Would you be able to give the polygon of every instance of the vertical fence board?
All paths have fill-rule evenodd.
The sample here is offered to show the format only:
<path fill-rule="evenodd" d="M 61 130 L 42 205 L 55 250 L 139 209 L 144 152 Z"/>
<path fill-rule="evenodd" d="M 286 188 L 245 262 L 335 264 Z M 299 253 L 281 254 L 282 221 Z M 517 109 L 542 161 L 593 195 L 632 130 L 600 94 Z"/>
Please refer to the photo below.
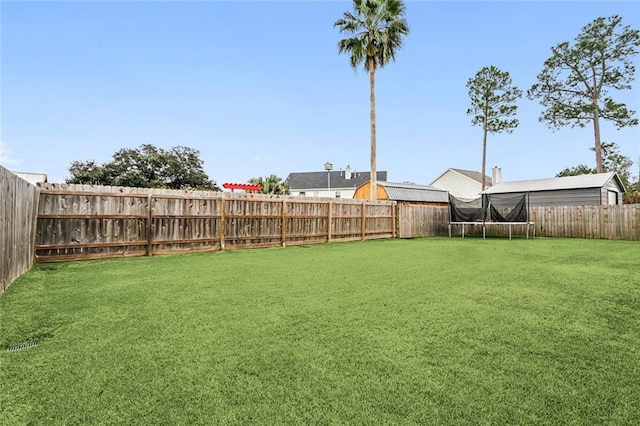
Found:
<path fill-rule="evenodd" d="M 403 203 L 398 205 L 397 213 L 398 217 L 398 238 L 406 238 L 436 236 L 443 236 L 448 235 L 449 207 L 421 205 Z"/>
<path fill-rule="evenodd" d="M 36 222 L 38 206 L 38 188 L 0 165 L 0 293 L 4 292 L 17 277 L 31 268 L 34 258 L 34 247 L 37 230 Z"/>

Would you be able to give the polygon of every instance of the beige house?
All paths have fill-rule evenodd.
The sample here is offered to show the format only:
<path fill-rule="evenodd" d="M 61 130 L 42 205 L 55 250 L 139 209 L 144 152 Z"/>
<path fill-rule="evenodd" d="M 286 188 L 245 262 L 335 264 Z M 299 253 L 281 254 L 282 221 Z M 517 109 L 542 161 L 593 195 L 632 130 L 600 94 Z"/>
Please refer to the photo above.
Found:
<path fill-rule="evenodd" d="M 429 184 L 429 186 L 448 191 L 453 196 L 460 199 L 477 199 L 482 191 L 482 174 L 479 172 L 453 168 L 449 168 Z M 500 181 L 501 169 L 494 166 L 493 173 L 494 177 L 485 176 L 486 187 L 490 187 L 495 182 Z"/>

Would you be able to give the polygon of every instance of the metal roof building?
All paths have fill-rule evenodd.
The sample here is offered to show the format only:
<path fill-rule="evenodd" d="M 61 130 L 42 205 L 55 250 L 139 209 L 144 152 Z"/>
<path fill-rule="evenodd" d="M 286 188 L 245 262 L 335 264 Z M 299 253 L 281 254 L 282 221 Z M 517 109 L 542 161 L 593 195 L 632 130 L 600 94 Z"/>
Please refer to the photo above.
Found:
<path fill-rule="evenodd" d="M 377 200 L 387 200 L 417 204 L 444 205 L 448 205 L 448 192 L 431 186 L 402 183 L 398 183 L 382 181 L 377 181 Z M 368 199 L 370 195 L 370 182 L 367 182 L 357 188 L 353 198 Z"/>
<path fill-rule="evenodd" d="M 498 183 L 483 192 L 489 194 L 529 193 L 529 206 L 582 205 L 615 205 L 622 204 L 625 188 L 617 174 L 613 172 L 593 174 L 544 179 L 503 182 Z"/>

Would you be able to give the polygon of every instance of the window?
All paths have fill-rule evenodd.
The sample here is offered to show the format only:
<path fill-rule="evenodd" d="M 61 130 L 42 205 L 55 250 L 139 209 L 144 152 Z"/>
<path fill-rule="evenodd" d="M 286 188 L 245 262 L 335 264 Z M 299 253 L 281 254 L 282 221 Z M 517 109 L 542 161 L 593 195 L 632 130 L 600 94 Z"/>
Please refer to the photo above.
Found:
<path fill-rule="evenodd" d="M 297 195 L 302 196 L 306 196 L 306 192 L 304 191 L 302 191 Z"/>
<path fill-rule="evenodd" d="M 335 194 L 335 198 L 341 198 L 341 196 L 340 191 L 336 191 Z"/>
<path fill-rule="evenodd" d="M 618 193 L 614 191 L 609 190 L 608 193 L 608 205 L 617 205 L 618 203 Z"/>

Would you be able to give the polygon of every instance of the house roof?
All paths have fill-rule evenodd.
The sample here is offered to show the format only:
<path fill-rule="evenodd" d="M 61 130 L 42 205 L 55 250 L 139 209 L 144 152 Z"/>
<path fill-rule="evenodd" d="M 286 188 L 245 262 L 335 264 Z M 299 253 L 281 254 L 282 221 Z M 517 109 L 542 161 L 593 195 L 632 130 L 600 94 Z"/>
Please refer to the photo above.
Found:
<path fill-rule="evenodd" d="M 293 191 L 302 190 L 325 190 L 329 188 L 337 190 L 342 189 L 354 189 L 363 184 L 369 181 L 370 176 L 370 172 L 351 172 L 351 179 L 345 179 L 345 171 L 321 171 L 319 172 L 306 172 L 290 173 L 285 181 Z M 387 179 L 387 171 L 378 171 L 376 174 L 378 181 L 383 181 Z"/>
<path fill-rule="evenodd" d="M 14 174 L 34 185 L 35 185 L 40 182 L 45 183 L 43 182 L 47 182 L 47 175 L 43 173 L 21 172 L 13 172 Z"/>
<path fill-rule="evenodd" d="M 453 168 L 449 168 L 431 182 L 431 185 L 443 176 L 450 171 L 452 171 L 481 184 L 482 182 L 482 173 L 480 172 L 461 169 Z M 486 186 L 492 186 L 492 177 L 485 175 Z"/>
<path fill-rule="evenodd" d="M 450 170 L 452 170 L 465 176 L 479 183 L 482 183 L 482 173 L 480 172 L 466 170 L 453 168 Z M 489 176 L 485 175 L 485 181 L 487 185 L 492 185 L 492 178 Z"/>
<path fill-rule="evenodd" d="M 624 186 L 615 172 L 607 172 L 609 173 L 592 174 L 542 179 L 505 182 L 501 182 L 483 191 L 488 194 L 497 193 L 530 192 L 554 190 L 559 190 L 585 188 L 596 188 L 605 186 L 611 179 L 615 179 L 623 192 L 625 192 Z"/>
<path fill-rule="evenodd" d="M 377 183 L 384 187 L 390 200 L 395 201 L 431 202 L 448 203 L 448 192 L 434 187 L 422 185 L 388 182 L 382 181 Z"/>

